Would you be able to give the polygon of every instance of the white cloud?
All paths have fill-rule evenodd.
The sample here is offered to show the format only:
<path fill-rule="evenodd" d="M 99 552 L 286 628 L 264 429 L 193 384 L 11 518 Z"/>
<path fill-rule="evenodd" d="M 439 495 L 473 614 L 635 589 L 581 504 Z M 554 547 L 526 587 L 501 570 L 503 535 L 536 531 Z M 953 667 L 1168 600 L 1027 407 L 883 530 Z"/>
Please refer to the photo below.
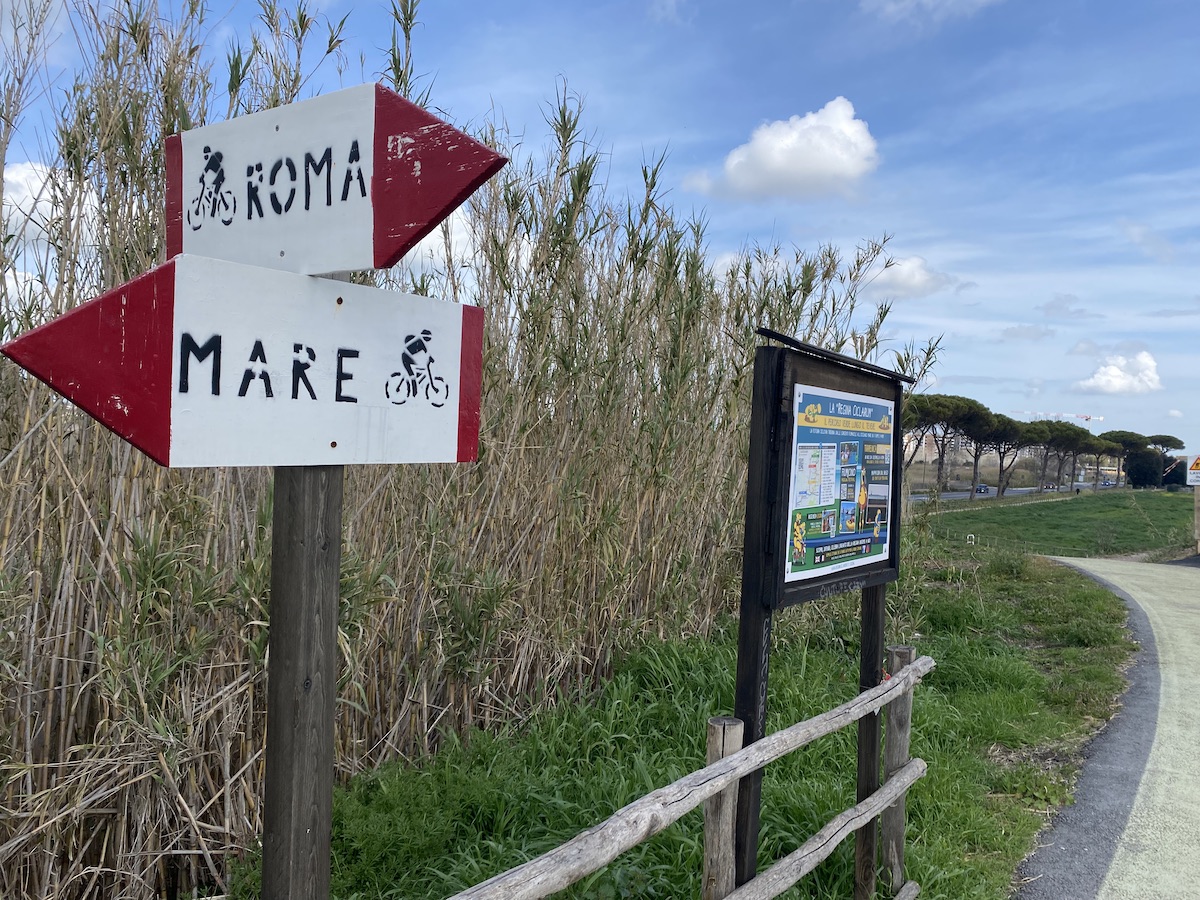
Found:
<path fill-rule="evenodd" d="M 1169 409 L 1167 415 L 1172 418 L 1183 418 L 1184 414 L 1180 410 L 1176 409 Z"/>
<path fill-rule="evenodd" d="M 73 185 L 65 182 L 63 172 L 40 163 L 27 161 L 7 164 L 3 170 L 4 186 L 3 206 L 0 210 L 0 233 L 14 236 L 7 249 L 16 267 L 36 273 L 49 284 L 57 283 L 59 243 L 68 232 L 85 254 L 98 243 L 100 217 L 99 202 L 95 190 L 86 185 Z"/>
<path fill-rule="evenodd" d="M 1038 341 L 1055 335 L 1054 329 L 1043 326 L 1033 325 L 1019 325 L 1004 329 L 1001 333 L 1002 340 L 1013 341 Z"/>
<path fill-rule="evenodd" d="M 869 287 L 869 295 L 902 298 L 919 298 L 934 294 L 957 282 L 953 276 L 931 269 L 925 259 L 919 256 L 894 259 L 892 265 L 880 271 Z"/>
<path fill-rule="evenodd" d="M 877 13 L 889 20 L 924 18 L 940 21 L 947 19 L 969 17 L 986 7 L 1004 0 L 860 0 L 860 8 L 867 13 Z"/>
<path fill-rule="evenodd" d="M 1167 308 L 1155 310 L 1151 315 L 1155 317 L 1187 317 L 1200 315 L 1200 298 L 1195 298 L 1196 305 L 1191 307 L 1177 308 Z"/>
<path fill-rule="evenodd" d="M 413 282 L 425 281 L 433 297 L 467 303 L 476 303 L 477 285 L 472 261 L 475 257 L 476 241 L 474 231 L 474 222 L 469 213 L 469 204 L 458 208 L 406 253 L 400 264 L 390 269 L 377 271 L 379 283 L 383 286 L 404 291 L 411 290 Z M 527 237 L 523 237 L 517 242 L 515 258 L 510 262 L 519 269 L 528 264 L 531 250 Z"/>
<path fill-rule="evenodd" d="M 1079 298 L 1073 294 L 1054 294 L 1053 299 L 1038 307 L 1048 318 L 1089 319 L 1104 318 L 1099 314 L 1091 312 L 1079 304 Z"/>
<path fill-rule="evenodd" d="M 1087 393 L 1122 394 L 1140 394 L 1162 389 L 1162 385 L 1157 371 L 1157 362 L 1149 352 L 1142 351 L 1130 357 L 1116 355 L 1107 357 L 1104 363 L 1087 379 L 1074 384 L 1075 389 Z"/>
<path fill-rule="evenodd" d="M 649 14 L 653 20 L 677 24 L 681 22 L 680 10 L 686 0 L 651 0 L 649 7 Z"/>
<path fill-rule="evenodd" d="M 1128 240 L 1132 243 L 1146 256 L 1159 262 L 1168 263 L 1173 261 L 1175 257 L 1175 249 L 1166 238 L 1155 232 L 1146 225 L 1122 219 L 1119 224 L 1122 231 Z"/>
<path fill-rule="evenodd" d="M 854 106 L 840 95 L 817 111 L 761 125 L 754 130 L 749 142 L 734 149 L 726 157 L 720 175 L 714 179 L 706 172 L 694 174 L 684 183 L 690 188 L 708 193 L 723 193 L 757 199 L 783 196 L 802 199 L 843 192 L 877 168 L 879 160 L 876 141 L 870 133 L 867 123 L 855 117 Z"/>
<path fill-rule="evenodd" d="M 43 227 L 53 213 L 49 182 L 51 171 L 45 164 L 30 162 L 21 162 L 5 165 L 3 175 L 4 191 L 2 217 L 6 230 L 17 234 L 19 240 L 31 240 L 42 233 Z M 36 234 L 28 233 L 31 228 Z"/>
<path fill-rule="evenodd" d="M 432 269 L 449 265 L 459 267 L 466 263 L 474 251 L 474 238 L 470 224 L 462 206 L 453 211 L 445 220 L 417 243 L 405 256 L 406 262 L 419 268 Z"/>

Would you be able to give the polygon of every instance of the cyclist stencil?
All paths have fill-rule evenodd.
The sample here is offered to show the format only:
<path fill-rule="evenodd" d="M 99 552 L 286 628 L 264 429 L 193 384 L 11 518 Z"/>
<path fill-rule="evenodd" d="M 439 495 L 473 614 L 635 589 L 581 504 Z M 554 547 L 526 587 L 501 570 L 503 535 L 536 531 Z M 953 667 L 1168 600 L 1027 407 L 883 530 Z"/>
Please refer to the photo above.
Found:
<path fill-rule="evenodd" d="M 193 231 L 199 230 L 206 219 L 219 219 L 225 226 L 232 223 L 236 210 L 236 197 L 232 189 L 224 189 L 226 177 L 223 168 L 223 154 L 205 145 L 204 152 L 205 166 L 199 178 L 200 192 L 189 205 L 186 216 L 189 225 Z"/>
<path fill-rule="evenodd" d="M 402 371 L 392 372 L 386 387 L 386 394 L 393 404 L 400 405 L 411 399 L 422 397 L 434 407 L 442 407 L 449 396 L 449 388 L 444 379 L 433 373 L 432 365 L 435 361 L 427 348 L 433 336 L 429 330 L 422 330 L 419 335 L 406 335 L 404 342 L 404 349 L 401 355 Z"/>

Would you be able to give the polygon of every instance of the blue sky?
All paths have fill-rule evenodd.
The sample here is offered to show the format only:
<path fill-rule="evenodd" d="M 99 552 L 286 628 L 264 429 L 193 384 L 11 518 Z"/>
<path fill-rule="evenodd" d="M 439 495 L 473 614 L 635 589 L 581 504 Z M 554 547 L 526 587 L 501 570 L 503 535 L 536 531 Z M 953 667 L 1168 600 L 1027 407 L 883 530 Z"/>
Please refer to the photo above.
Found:
<path fill-rule="evenodd" d="M 877 0 L 632 0 L 586 3 L 423 0 L 414 51 L 417 70 L 432 79 L 432 103 L 459 125 L 473 126 L 495 114 L 537 146 L 547 139 L 542 114 L 562 84 L 585 99 L 585 129 L 608 155 L 610 190 L 638 193 L 642 160 L 667 152 L 664 180 L 678 212 L 703 211 L 714 260 L 754 241 L 811 249 L 830 242 L 846 248 L 887 233 L 898 264 L 874 282 L 872 296 L 895 302 L 886 328 L 892 347 L 944 333 L 944 351 L 931 390 L 973 396 L 995 411 L 1029 419 L 1035 413 L 1096 416 L 1090 428 L 1176 434 L 1200 453 L 1200 385 L 1194 360 L 1200 305 L 1200 5 L 1188 0 Z M 327 90 L 377 78 L 390 25 L 388 5 L 327 0 L 311 7 L 335 20 L 345 15 L 349 70 L 321 69 L 309 90 Z M 243 29 L 253 4 L 215 5 L 217 41 Z"/>

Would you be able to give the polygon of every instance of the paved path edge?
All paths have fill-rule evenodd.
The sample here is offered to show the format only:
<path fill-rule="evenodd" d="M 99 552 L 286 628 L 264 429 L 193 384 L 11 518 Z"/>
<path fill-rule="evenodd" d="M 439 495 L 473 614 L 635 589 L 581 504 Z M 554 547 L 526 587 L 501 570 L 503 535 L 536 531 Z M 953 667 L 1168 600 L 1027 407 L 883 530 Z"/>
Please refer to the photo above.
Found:
<path fill-rule="evenodd" d="M 1120 708 L 1104 729 L 1085 745 L 1081 769 L 1074 793 L 1074 803 L 1057 811 L 1050 825 L 1038 835 L 1035 851 L 1022 862 L 1016 872 L 1014 900 L 1094 900 L 1101 887 L 1130 814 L 1151 749 L 1156 728 L 1160 689 L 1159 661 L 1153 630 L 1143 608 L 1127 593 L 1106 579 L 1089 572 L 1076 559 L 1050 558 L 1094 580 L 1124 601 L 1128 611 L 1127 622 L 1132 639 L 1140 645 L 1126 674 L 1128 686 L 1120 699 Z"/>

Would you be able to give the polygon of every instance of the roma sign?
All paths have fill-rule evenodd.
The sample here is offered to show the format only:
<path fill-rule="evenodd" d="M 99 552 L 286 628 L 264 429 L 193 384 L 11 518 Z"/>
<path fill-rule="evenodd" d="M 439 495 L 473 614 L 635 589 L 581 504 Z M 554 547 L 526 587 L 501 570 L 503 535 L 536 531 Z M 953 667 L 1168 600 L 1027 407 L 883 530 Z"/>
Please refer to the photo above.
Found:
<path fill-rule="evenodd" d="M 390 267 L 505 164 L 507 159 L 379 84 L 367 84 L 192 130 L 167 139 L 167 256 L 187 253 L 308 274 Z"/>

